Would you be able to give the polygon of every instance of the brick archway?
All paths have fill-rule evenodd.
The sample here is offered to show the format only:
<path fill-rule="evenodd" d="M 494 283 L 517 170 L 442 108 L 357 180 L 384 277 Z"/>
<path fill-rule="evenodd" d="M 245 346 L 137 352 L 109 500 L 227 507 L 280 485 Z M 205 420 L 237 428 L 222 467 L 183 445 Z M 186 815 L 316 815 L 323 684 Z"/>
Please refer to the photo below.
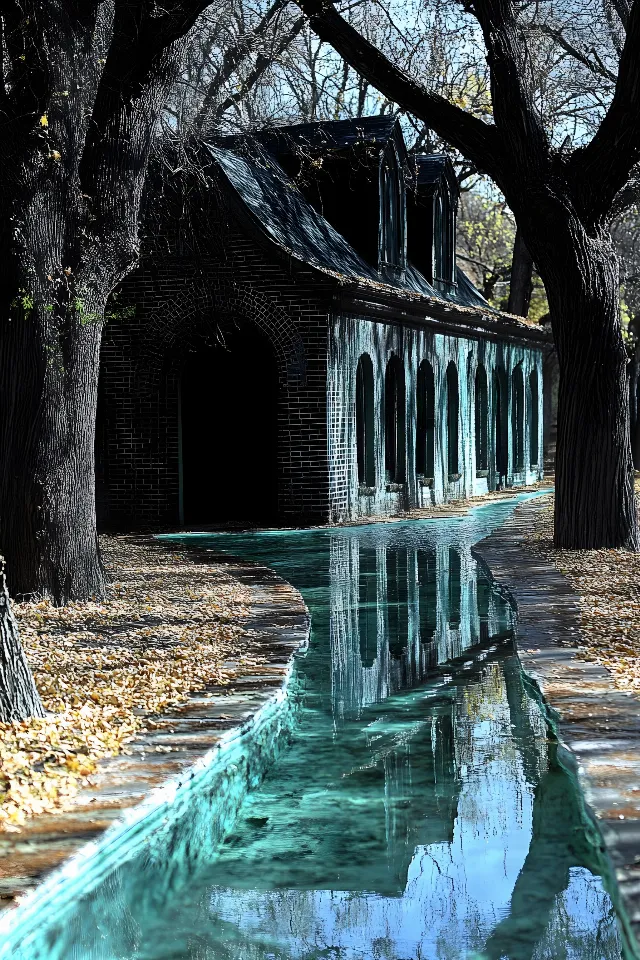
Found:
<path fill-rule="evenodd" d="M 149 392 L 158 387 L 167 356 L 171 355 L 176 344 L 186 336 L 202 328 L 204 316 L 234 317 L 254 324 L 267 336 L 273 347 L 281 380 L 286 386 L 303 386 L 306 378 L 306 353 L 303 341 L 293 321 L 281 307 L 262 294 L 252 289 L 216 281 L 195 280 L 187 282 L 179 295 L 158 305 L 144 320 L 145 343 L 137 359 L 137 387 L 140 392 Z"/>

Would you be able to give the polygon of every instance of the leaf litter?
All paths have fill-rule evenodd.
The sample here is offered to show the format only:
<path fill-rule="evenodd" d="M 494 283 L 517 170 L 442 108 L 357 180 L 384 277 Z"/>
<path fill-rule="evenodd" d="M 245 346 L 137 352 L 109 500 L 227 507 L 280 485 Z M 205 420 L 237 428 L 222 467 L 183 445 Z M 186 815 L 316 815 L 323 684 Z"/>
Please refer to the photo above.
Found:
<path fill-rule="evenodd" d="M 47 714 L 45 718 L 0 725 L 0 831 L 18 831 L 31 816 L 70 809 L 80 789 L 90 785 L 100 760 L 126 751 L 128 742 L 154 725 L 155 718 L 211 685 L 228 685 L 247 667 L 261 662 L 250 633 L 238 623 L 249 612 L 250 590 L 233 577 L 227 565 L 200 561 L 188 553 L 170 549 L 149 540 L 126 536 L 101 536 L 100 544 L 109 580 L 106 599 L 56 608 L 46 601 L 14 604 L 21 639 Z"/>
<path fill-rule="evenodd" d="M 640 694 L 640 554 L 620 549 L 604 549 L 580 551 L 554 549 L 553 543 L 553 520 L 554 498 L 550 495 L 547 505 L 538 512 L 533 533 L 527 548 L 542 555 L 566 577 L 578 596 L 580 604 L 583 653 L 586 659 L 604 666 L 610 672 L 616 688 Z M 640 493 L 640 479 L 636 479 L 636 494 Z"/>

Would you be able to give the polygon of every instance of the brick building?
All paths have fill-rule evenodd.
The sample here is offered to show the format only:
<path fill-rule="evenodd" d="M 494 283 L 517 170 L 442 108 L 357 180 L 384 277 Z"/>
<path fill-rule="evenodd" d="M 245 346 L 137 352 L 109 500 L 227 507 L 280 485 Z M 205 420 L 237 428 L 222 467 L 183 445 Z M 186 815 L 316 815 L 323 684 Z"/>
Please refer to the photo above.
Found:
<path fill-rule="evenodd" d="M 205 524 L 226 520 L 261 523 L 339 522 L 365 515 L 386 515 L 537 480 L 542 474 L 543 351 L 547 336 L 539 327 L 492 310 L 456 264 L 455 252 L 457 184 L 447 157 L 408 155 L 398 121 L 380 117 L 282 128 L 244 138 L 228 138 L 205 148 L 206 159 L 197 177 L 170 171 L 162 221 L 146 238 L 140 268 L 125 284 L 113 308 L 104 339 L 97 435 L 99 520 L 113 526 Z"/>

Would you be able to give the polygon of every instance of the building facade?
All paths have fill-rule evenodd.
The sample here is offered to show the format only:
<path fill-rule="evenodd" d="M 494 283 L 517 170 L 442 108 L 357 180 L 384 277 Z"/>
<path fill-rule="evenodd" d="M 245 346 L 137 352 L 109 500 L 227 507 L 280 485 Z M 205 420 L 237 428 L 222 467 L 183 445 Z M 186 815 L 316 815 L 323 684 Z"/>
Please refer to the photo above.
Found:
<path fill-rule="evenodd" d="M 161 212 L 147 232 L 140 269 L 126 282 L 111 312 L 104 340 L 97 435 L 98 505 L 100 521 L 111 526 L 205 525 L 230 520 L 254 523 L 344 522 L 364 516 L 384 516 L 539 480 L 543 465 L 543 358 L 548 335 L 537 326 L 492 310 L 458 267 L 455 258 L 457 187 L 449 159 L 407 156 L 399 123 L 387 117 L 284 128 L 202 147 L 202 165 L 196 178 L 178 172 L 166 182 Z"/>

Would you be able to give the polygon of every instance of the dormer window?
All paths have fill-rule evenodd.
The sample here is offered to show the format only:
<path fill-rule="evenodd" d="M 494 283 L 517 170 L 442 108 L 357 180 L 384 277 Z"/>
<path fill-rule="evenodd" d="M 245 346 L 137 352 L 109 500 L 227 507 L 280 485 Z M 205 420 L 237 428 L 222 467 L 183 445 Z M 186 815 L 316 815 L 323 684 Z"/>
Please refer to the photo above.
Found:
<path fill-rule="evenodd" d="M 380 270 L 386 272 L 397 273 L 405 268 L 405 210 L 404 179 L 394 144 L 390 142 L 383 151 L 380 163 L 380 211 L 379 252 Z"/>
<path fill-rule="evenodd" d="M 456 215 L 459 189 L 451 161 L 444 155 L 426 155 L 415 157 L 415 177 L 407 197 L 407 255 L 410 266 L 416 268 L 430 284 L 448 294 L 454 292 L 457 280 L 456 273 Z"/>
<path fill-rule="evenodd" d="M 443 177 L 434 196 L 433 249 L 433 279 L 447 284 L 455 283 L 455 251 L 456 229 L 456 211 L 447 182 Z"/>

